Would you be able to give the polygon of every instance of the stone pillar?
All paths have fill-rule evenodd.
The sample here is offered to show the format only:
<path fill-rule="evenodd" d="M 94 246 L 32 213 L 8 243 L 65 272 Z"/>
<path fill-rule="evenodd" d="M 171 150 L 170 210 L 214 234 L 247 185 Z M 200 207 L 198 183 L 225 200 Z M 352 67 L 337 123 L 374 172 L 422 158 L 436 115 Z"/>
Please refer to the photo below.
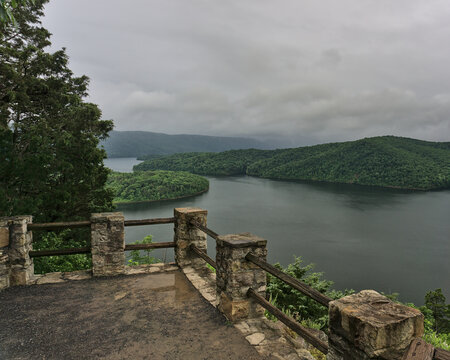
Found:
<path fill-rule="evenodd" d="M 207 235 L 203 232 L 189 223 L 190 220 L 194 220 L 205 226 L 207 221 L 207 211 L 199 208 L 174 208 L 175 225 L 174 229 L 175 255 L 175 260 L 178 266 L 182 267 L 187 266 L 191 266 L 195 268 L 205 267 L 205 261 L 189 250 L 189 246 L 192 244 L 201 250 L 206 252 L 207 248 Z"/>
<path fill-rule="evenodd" d="M 420 311 L 391 301 L 387 298 L 372 290 L 365 290 L 358 293 L 330 302 L 329 309 L 329 336 L 328 341 L 329 347 L 328 360 L 366 360 L 371 359 L 400 360 L 413 339 L 422 336 L 424 331 L 424 318 Z"/>
<path fill-rule="evenodd" d="M 9 287 L 10 283 L 10 266 L 8 253 L 9 239 L 9 231 L 8 218 L 0 218 L 0 290 Z"/>
<path fill-rule="evenodd" d="M 30 284 L 34 276 L 34 269 L 33 260 L 30 258 L 29 253 L 32 248 L 32 232 L 27 230 L 27 224 L 32 223 L 32 216 L 14 216 L 16 217 L 3 218 L 0 222 L 0 231 L 5 235 L 7 226 L 9 234 L 9 246 L 6 252 L 4 247 L 3 250 L 3 258 L 0 259 L 1 269 L 3 266 L 3 273 L 7 273 L 10 271 L 9 282 L 10 286 Z M 8 261 L 9 263 L 10 270 L 8 269 Z"/>
<path fill-rule="evenodd" d="M 11 268 L 9 264 L 9 259 L 8 254 L 7 254 L 2 250 L 0 250 L 0 290 L 6 289 L 9 285 L 9 279 L 11 275 Z"/>
<path fill-rule="evenodd" d="M 5 250 L 0 249 L 0 291 L 3 289 L 8 288 L 10 285 L 10 272 L 11 274 L 10 267 L 9 259 L 8 255 Z"/>
<path fill-rule="evenodd" d="M 99 213 L 91 214 L 91 244 L 93 276 L 114 276 L 124 273 L 125 259 L 125 254 L 124 250 L 125 246 L 124 235 L 124 217 L 122 213 L 118 212 L 112 212 L 110 213 Z"/>
<path fill-rule="evenodd" d="M 249 233 L 243 233 L 219 236 L 216 249 L 216 280 L 218 304 L 219 310 L 224 313 L 229 320 L 234 322 L 242 319 L 259 317 L 263 315 L 264 309 L 258 305 L 251 299 L 247 297 L 247 291 L 251 287 L 262 296 L 265 297 L 266 285 L 266 272 L 244 258 L 250 252 L 254 255 L 265 261 L 267 253 L 266 245 L 268 241 Z"/>

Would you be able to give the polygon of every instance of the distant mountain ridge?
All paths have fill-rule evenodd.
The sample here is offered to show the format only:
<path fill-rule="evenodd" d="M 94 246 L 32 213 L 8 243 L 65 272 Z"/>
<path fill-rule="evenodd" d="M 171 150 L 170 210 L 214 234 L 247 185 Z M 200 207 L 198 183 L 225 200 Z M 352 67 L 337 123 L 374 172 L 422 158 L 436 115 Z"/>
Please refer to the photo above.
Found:
<path fill-rule="evenodd" d="M 107 139 L 99 144 L 105 148 L 109 158 L 120 157 L 144 157 L 148 155 L 164 155 L 187 152 L 219 152 L 234 149 L 247 149 L 251 148 L 266 149 L 271 148 L 265 143 L 255 139 L 239 137 L 226 137 L 180 134 L 182 135 L 171 135 L 160 133 L 141 131 L 112 131 Z"/>
<path fill-rule="evenodd" d="M 218 153 L 197 153 L 177 154 L 148 160 L 134 167 L 135 170 L 182 170 L 201 175 L 239 175 L 244 174 L 266 178 L 289 180 L 306 180 L 379 186 L 406 189 L 426 190 L 450 188 L 450 142 L 432 142 L 393 136 L 382 136 L 352 141 L 278 150 L 235 150 Z"/>

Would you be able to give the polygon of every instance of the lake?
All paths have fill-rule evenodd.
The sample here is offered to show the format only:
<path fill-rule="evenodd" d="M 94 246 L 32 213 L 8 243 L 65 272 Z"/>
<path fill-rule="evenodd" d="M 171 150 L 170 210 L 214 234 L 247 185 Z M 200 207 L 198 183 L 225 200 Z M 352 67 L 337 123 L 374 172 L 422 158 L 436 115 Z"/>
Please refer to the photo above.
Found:
<path fill-rule="evenodd" d="M 306 264 L 315 263 L 315 271 L 324 272 L 324 278 L 334 281 L 334 288 L 339 289 L 351 288 L 356 290 L 371 289 L 388 293 L 400 292 L 400 300 L 423 304 L 426 291 L 442 288 L 446 297 L 450 301 L 450 191 L 417 192 L 386 189 L 353 185 L 278 181 L 241 176 L 219 178 L 209 177 L 210 191 L 201 195 L 180 200 L 133 204 L 122 204 L 117 208 L 129 219 L 138 219 L 173 216 L 173 207 L 200 207 L 208 210 L 208 227 L 220 234 L 250 232 L 268 240 L 268 261 L 272 263 L 279 262 L 285 266 L 294 261 L 294 255 L 301 256 Z M 173 225 L 161 225 L 126 228 L 126 242 L 132 242 L 152 233 L 154 241 L 173 241 Z M 129 159 L 108 159 L 105 163 L 115 171 L 129 171 L 140 161 Z M 166 261 L 173 260 L 173 249 L 155 251 L 156 256 Z M 208 237 L 208 253 L 215 258 L 215 241 Z"/>

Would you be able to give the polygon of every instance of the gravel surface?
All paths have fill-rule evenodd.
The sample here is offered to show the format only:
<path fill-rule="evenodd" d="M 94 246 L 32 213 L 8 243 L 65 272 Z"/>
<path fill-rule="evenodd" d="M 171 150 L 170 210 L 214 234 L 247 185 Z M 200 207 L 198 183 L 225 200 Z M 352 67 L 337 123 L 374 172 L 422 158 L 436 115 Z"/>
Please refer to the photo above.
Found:
<path fill-rule="evenodd" d="M 166 273 L 95 279 L 54 284 L 10 288 L 0 292 L 0 359 L 180 359 L 187 360 L 218 359 L 262 359 L 234 327 L 213 307 L 201 297 L 180 271 Z"/>

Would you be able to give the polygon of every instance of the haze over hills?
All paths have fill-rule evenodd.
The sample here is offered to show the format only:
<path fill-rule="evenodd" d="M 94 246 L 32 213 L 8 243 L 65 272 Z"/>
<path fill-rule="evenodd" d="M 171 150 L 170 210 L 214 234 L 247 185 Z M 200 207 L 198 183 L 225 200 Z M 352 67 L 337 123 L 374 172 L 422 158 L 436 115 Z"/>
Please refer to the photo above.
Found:
<path fill-rule="evenodd" d="M 150 159 L 134 167 L 135 170 L 181 170 L 203 175 L 240 175 L 245 174 L 259 177 L 288 180 L 306 180 L 321 181 L 424 190 L 450 188 L 450 142 L 431 142 L 392 136 L 382 136 L 352 141 L 278 150 L 235 150 L 218 153 L 197 153 L 177 154 L 155 159 Z"/>
<path fill-rule="evenodd" d="M 142 157 L 148 155 L 165 155 L 177 153 L 194 152 L 217 152 L 235 149 L 247 149 L 251 148 L 264 149 L 274 148 L 269 143 L 250 138 L 238 137 L 226 137 L 182 134 L 180 135 L 171 135 L 160 133 L 141 131 L 112 131 L 107 139 L 100 144 L 105 148 L 109 158 L 120 157 Z"/>

